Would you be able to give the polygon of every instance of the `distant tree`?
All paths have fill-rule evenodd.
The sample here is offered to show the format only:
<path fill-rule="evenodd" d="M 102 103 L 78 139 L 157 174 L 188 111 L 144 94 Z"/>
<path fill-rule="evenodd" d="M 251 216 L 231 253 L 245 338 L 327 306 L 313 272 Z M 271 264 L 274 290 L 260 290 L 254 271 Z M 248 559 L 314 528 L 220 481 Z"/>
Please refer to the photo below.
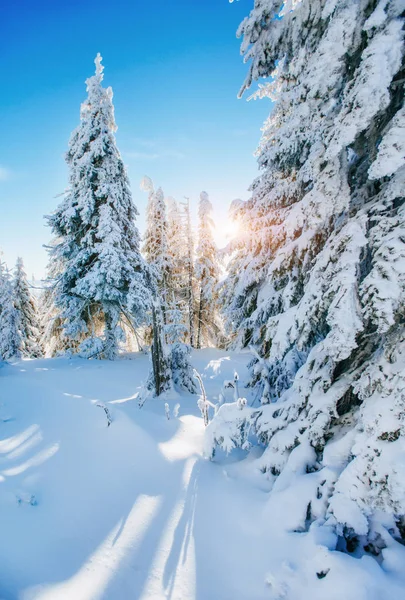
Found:
<path fill-rule="evenodd" d="M 144 298 L 143 290 L 146 285 L 143 275 L 144 262 L 140 254 L 138 231 L 135 224 L 135 219 L 138 213 L 132 201 L 128 178 L 120 155 L 116 145 L 114 133 L 116 129 L 111 88 L 102 88 L 103 70 L 99 53 L 95 59 L 96 73 L 86 81 L 88 96 L 81 108 L 81 124 L 72 134 L 66 159 L 69 169 L 70 185 L 64 199 L 54 214 L 47 218 L 56 239 L 49 250 L 51 261 L 57 262 L 59 274 L 53 281 L 52 296 L 57 313 L 53 323 L 60 321 L 64 334 L 71 348 L 87 356 L 114 358 L 123 335 L 120 322 L 124 315 L 140 323 L 148 307 L 136 301 L 137 315 L 129 315 L 127 306 L 128 296 L 132 281 L 136 278 L 137 288 L 131 288 L 131 294 Z"/>
<path fill-rule="evenodd" d="M 166 323 L 166 316 L 168 299 L 170 275 L 172 266 L 168 246 L 168 228 L 166 210 L 166 205 L 163 192 L 160 187 L 155 191 L 152 180 L 145 175 L 141 183 L 141 189 L 148 192 L 147 221 L 146 231 L 144 237 L 142 251 L 149 265 L 155 269 L 160 300 L 164 323 Z"/>
<path fill-rule="evenodd" d="M 175 199 L 169 197 L 167 200 L 167 233 L 168 251 L 170 259 L 170 272 L 168 288 L 169 299 L 168 297 L 169 306 L 182 312 L 182 320 L 185 326 L 184 333 L 185 340 L 188 332 L 188 321 L 187 317 L 188 303 L 188 287 L 189 283 L 187 267 L 188 262 L 187 255 L 186 224 L 178 204 Z"/>
<path fill-rule="evenodd" d="M 36 303 L 30 291 L 26 274 L 24 270 L 23 260 L 19 257 L 17 260 L 14 276 L 13 286 L 14 304 L 17 312 L 18 320 L 18 329 L 21 342 L 20 349 L 22 356 L 32 358 L 37 358 L 42 356 L 42 351 L 40 343 L 41 331 L 38 316 Z"/>
<path fill-rule="evenodd" d="M 20 357 L 21 338 L 18 326 L 19 316 L 14 304 L 14 299 L 13 288 L 9 271 L 4 263 L 0 261 L 0 360 L 8 360 Z"/>
<path fill-rule="evenodd" d="M 56 306 L 55 298 L 57 294 L 54 283 L 62 276 L 63 270 L 63 262 L 60 256 L 58 259 L 51 250 L 49 253 L 52 258 L 48 261 L 47 270 L 47 278 L 43 285 L 43 289 L 39 297 L 38 304 L 39 321 L 42 333 L 41 343 L 45 356 L 50 357 L 63 354 L 72 349 L 77 349 L 79 343 L 67 338 L 64 334 L 61 312 Z M 59 242 L 55 239 L 48 245 L 48 251 Z"/>
<path fill-rule="evenodd" d="M 154 299 L 152 306 L 151 339 L 151 348 L 152 368 L 146 386 L 146 393 L 160 395 L 176 386 L 194 393 L 195 388 L 190 361 L 190 348 L 184 341 L 187 331 L 183 313 L 184 304 L 183 295 L 185 289 L 188 300 L 188 277 L 187 262 L 184 258 L 184 252 L 187 248 L 187 231 L 177 206 L 172 199 L 169 205 L 169 219 L 167 215 L 162 189 L 155 190 L 151 180 L 146 176 L 141 183 L 141 188 L 149 193 L 147 213 L 147 229 L 144 239 L 143 252 L 150 267 L 150 278 Z"/>
<path fill-rule="evenodd" d="M 213 236 L 214 223 L 212 217 L 212 205 L 206 192 L 201 192 L 198 212 L 199 218 L 197 257 L 195 265 L 195 273 L 199 289 L 197 319 L 197 328 L 196 347 L 201 348 L 202 342 L 216 342 L 216 318 L 218 297 L 217 288 L 220 274 L 218 260 L 218 251 Z"/>
<path fill-rule="evenodd" d="M 184 261 L 187 281 L 186 286 L 186 298 L 188 310 L 188 318 L 189 340 L 191 348 L 195 346 L 195 284 L 194 261 L 194 238 L 191 221 L 190 206 L 189 198 L 186 198 L 186 202 L 182 203 L 184 224 L 185 226 L 185 257 Z"/>

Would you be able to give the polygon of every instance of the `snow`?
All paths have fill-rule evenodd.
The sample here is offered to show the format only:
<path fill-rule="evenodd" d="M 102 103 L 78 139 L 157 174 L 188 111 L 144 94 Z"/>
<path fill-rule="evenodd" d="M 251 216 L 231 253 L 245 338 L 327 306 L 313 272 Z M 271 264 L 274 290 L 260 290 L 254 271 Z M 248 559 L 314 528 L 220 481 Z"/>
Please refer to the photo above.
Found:
<path fill-rule="evenodd" d="M 257 470 L 256 459 L 260 459 L 260 447 L 246 457 L 242 454 L 227 457 L 219 452 L 213 462 L 203 457 L 205 431 L 195 396 L 184 393 L 163 399 L 151 399 L 139 410 L 137 396 L 149 371 L 148 356 L 134 353 L 113 362 L 68 358 L 18 360 L 1 368 L 0 510 L 2 534 L 0 540 L 0 599 L 42 600 L 147 599 L 252 600 L 284 598 L 291 600 L 320 599 L 352 600 L 400 597 L 405 582 L 400 580 L 404 549 L 392 541 L 383 552 L 387 562 L 387 572 L 369 555 L 358 560 L 333 550 L 337 539 L 331 528 L 312 525 L 307 533 L 294 532 L 294 513 L 301 514 L 300 506 L 312 492 L 317 473 L 304 474 L 311 446 L 299 448 L 270 496 L 265 476 Z M 236 369 L 240 377 L 239 385 L 250 404 L 253 398 L 244 384 L 248 377 L 249 354 L 207 349 L 193 352 L 192 361 L 202 376 L 209 400 L 217 403 L 224 380 L 232 380 Z M 332 468 L 347 449 L 348 441 L 334 442 L 326 461 Z M 108 408 L 112 419 L 110 427 L 100 405 Z M 170 421 L 165 416 L 165 402 L 169 403 Z M 288 478 L 295 478 L 299 487 L 289 485 Z M 227 402 L 232 400 L 232 390 L 225 392 Z M 250 410 L 242 402 L 237 410 Z"/>

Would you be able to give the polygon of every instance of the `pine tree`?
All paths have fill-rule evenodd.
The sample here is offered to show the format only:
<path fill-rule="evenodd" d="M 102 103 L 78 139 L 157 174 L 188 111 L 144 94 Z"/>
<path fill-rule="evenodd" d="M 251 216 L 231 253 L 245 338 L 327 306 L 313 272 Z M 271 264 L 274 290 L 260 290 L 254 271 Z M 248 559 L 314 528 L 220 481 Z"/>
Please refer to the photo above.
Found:
<path fill-rule="evenodd" d="M 162 190 L 155 190 L 151 179 L 146 177 L 142 180 L 141 188 L 149 193 L 147 212 L 147 229 L 144 239 L 143 252 L 151 269 L 151 286 L 154 290 L 154 300 L 152 310 L 151 352 L 152 368 L 146 386 L 146 392 L 152 392 L 157 396 L 169 391 L 176 386 L 194 393 L 195 387 L 190 360 L 190 348 L 183 342 L 187 331 L 182 312 L 183 303 L 182 298 L 184 277 L 188 275 L 184 259 L 181 255 L 185 246 L 183 233 L 187 232 L 182 223 L 176 204 L 171 200 L 168 220 L 166 214 L 166 207 Z M 141 399 L 142 404 L 146 398 Z"/>
<path fill-rule="evenodd" d="M 195 347 L 195 292 L 194 255 L 194 238 L 192 229 L 190 209 L 190 203 L 188 198 L 186 198 L 186 202 L 182 203 L 183 211 L 183 216 L 185 223 L 185 267 L 187 280 L 186 287 L 186 294 L 188 313 L 189 342 L 191 347 Z"/>
<path fill-rule="evenodd" d="M 185 224 L 183 216 L 175 199 L 168 197 L 167 202 L 167 240 L 170 265 L 170 274 L 168 286 L 169 304 L 173 307 L 177 307 L 185 315 L 188 304 L 188 277 L 186 255 L 187 257 L 187 248 Z"/>
<path fill-rule="evenodd" d="M 14 305 L 17 311 L 18 321 L 18 328 L 21 341 L 20 350 L 22 356 L 30 358 L 37 358 L 42 356 L 42 350 L 40 344 L 41 331 L 37 313 L 37 307 L 34 299 L 31 295 L 22 259 L 18 257 L 16 265 L 13 284 Z"/>
<path fill-rule="evenodd" d="M 201 344 L 211 342 L 215 343 L 217 326 L 216 322 L 217 304 L 217 288 L 219 280 L 218 252 L 213 237 L 213 233 L 214 223 L 212 217 L 212 205 L 206 192 L 201 192 L 199 206 L 199 238 L 197 250 L 197 256 L 195 268 L 195 272 L 199 288 L 196 347 L 201 349 Z"/>
<path fill-rule="evenodd" d="M 14 299 L 13 288 L 9 271 L 4 263 L 0 262 L 0 360 L 7 360 L 20 357 L 21 338 L 18 326 L 18 314 L 14 304 Z"/>
<path fill-rule="evenodd" d="M 147 225 L 142 250 L 148 264 L 155 269 L 163 316 L 164 323 L 166 323 L 166 317 L 169 289 L 168 291 L 171 269 L 171 265 L 167 235 L 168 227 L 167 223 L 166 208 L 163 191 L 160 187 L 155 191 L 151 178 L 145 176 L 141 183 L 141 189 L 149 193 L 147 209 Z"/>
<path fill-rule="evenodd" d="M 53 282 L 57 281 L 62 275 L 63 271 L 63 263 L 61 258 L 54 257 L 53 248 L 58 244 L 59 240 L 54 239 L 48 247 L 48 251 L 52 258 L 48 261 L 47 270 L 47 278 L 43 283 L 43 289 L 39 297 L 38 307 L 39 311 L 39 319 L 42 336 L 40 342 L 46 357 L 51 357 L 64 354 L 73 349 L 77 350 L 78 345 L 64 335 L 63 324 L 61 317 L 61 313 L 56 306 L 56 296 L 58 291 Z"/>
<path fill-rule="evenodd" d="M 70 186 L 63 201 L 54 214 L 48 217 L 55 239 L 49 250 L 52 261 L 58 264 L 59 276 L 53 280 L 52 294 L 57 312 L 55 323 L 59 320 L 62 325 L 63 333 L 72 349 L 78 349 L 85 356 L 114 358 L 123 335 L 120 322 L 124 315 L 141 323 L 147 308 L 140 302 L 132 302 L 138 306 L 137 315 L 130 315 L 127 306 L 128 296 L 132 280 L 137 279 L 137 289 L 132 288 L 131 295 L 138 293 L 141 299 L 146 285 L 143 275 L 144 264 L 139 247 L 139 235 L 135 223 L 137 211 L 132 201 L 128 178 L 120 155 L 116 145 L 114 133 L 116 129 L 111 88 L 102 88 L 103 72 L 99 53 L 95 61 L 96 73 L 86 81 L 88 96 L 81 108 L 81 124 L 72 134 L 66 159 L 69 169 Z"/>
<path fill-rule="evenodd" d="M 238 346 L 252 344 L 259 357 L 253 364 L 253 383 L 260 385 L 263 407 L 253 410 L 245 406 L 240 423 L 247 424 L 267 448 L 257 465 L 273 479 L 292 463 L 304 471 L 320 472 L 313 479 L 313 499 L 306 508 L 307 521 L 324 518 L 349 540 L 375 540 L 373 521 L 382 510 L 388 519 L 384 523 L 397 538 L 403 536 L 405 517 L 405 490 L 398 470 L 386 467 L 399 461 L 405 435 L 405 334 L 403 316 L 405 308 L 405 177 L 403 149 L 404 61 L 404 23 L 401 2 L 308 0 L 285 2 L 257 0 L 249 17 L 242 23 L 239 33 L 244 36 L 242 50 L 252 62 L 243 90 L 260 77 L 272 77 L 255 95 L 277 101 L 264 129 L 258 160 L 263 174 L 251 185 L 252 199 L 233 207 L 244 231 L 231 247 L 234 253 L 224 295 L 227 300 L 227 321 Z M 340 465 L 332 464 L 328 445 L 340 438 Z M 211 426 L 212 443 L 222 443 Z"/>
<path fill-rule="evenodd" d="M 195 387 L 190 360 L 190 349 L 183 341 L 187 332 L 182 313 L 183 302 L 182 298 L 184 278 L 187 282 L 186 292 L 188 289 L 188 280 L 187 263 L 184 259 L 184 235 L 187 230 L 183 225 L 177 205 L 172 198 L 169 203 L 168 217 L 162 189 L 155 190 L 150 178 L 145 176 L 141 183 L 141 189 L 149 193 L 147 212 L 147 225 L 142 252 L 151 268 L 151 285 L 155 291 L 152 312 L 151 349 L 152 369 L 146 385 L 146 392 L 152 392 L 157 396 L 169 391 L 176 386 L 194 393 Z"/>

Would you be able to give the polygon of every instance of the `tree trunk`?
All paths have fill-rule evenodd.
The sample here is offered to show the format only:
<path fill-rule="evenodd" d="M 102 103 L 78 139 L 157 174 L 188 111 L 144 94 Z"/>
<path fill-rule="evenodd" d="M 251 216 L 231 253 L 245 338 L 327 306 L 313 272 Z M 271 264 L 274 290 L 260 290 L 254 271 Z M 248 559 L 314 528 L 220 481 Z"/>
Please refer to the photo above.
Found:
<path fill-rule="evenodd" d="M 151 349 L 153 370 L 155 389 L 156 396 L 159 396 L 162 390 L 161 373 L 161 367 L 162 357 L 161 355 L 162 351 L 160 339 L 160 335 L 158 319 L 156 311 L 156 307 L 152 305 L 153 336 L 152 346 Z"/>
<path fill-rule="evenodd" d="M 201 326 L 202 322 L 203 306 L 203 291 L 201 287 L 200 292 L 199 304 L 198 319 L 198 323 L 196 348 L 199 349 L 201 348 Z"/>
<path fill-rule="evenodd" d="M 104 328 L 105 334 L 104 357 L 110 360 L 114 360 L 116 356 L 117 352 L 117 344 L 115 336 L 114 326 L 113 319 L 110 312 L 108 308 L 104 308 Z"/>

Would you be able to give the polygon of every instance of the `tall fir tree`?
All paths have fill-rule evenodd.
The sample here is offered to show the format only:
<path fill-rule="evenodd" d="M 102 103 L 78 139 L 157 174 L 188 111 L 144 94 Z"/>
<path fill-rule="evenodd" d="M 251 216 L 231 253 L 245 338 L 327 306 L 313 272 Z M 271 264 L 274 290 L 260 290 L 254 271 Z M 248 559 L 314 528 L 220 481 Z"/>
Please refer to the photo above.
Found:
<path fill-rule="evenodd" d="M 238 33 L 243 36 L 242 51 L 251 63 L 243 90 L 260 77 L 272 78 L 255 95 L 277 101 L 264 129 L 258 156 L 262 174 L 253 184 L 251 200 L 233 206 L 244 230 L 231 246 L 233 253 L 229 276 L 224 287 L 228 328 L 234 333 L 236 345 L 252 345 L 256 358 L 253 365 L 253 382 L 258 384 L 263 406 L 258 409 L 242 408 L 238 420 L 267 447 L 257 466 L 272 480 L 299 465 L 303 473 L 313 471 L 313 494 L 302 510 L 308 522 L 326 520 L 353 545 L 376 541 L 378 516 L 385 513 L 384 525 L 396 538 L 404 535 L 405 497 L 400 468 L 387 470 L 387 465 L 401 462 L 405 436 L 405 243 L 404 76 L 404 33 L 403 2 L 330 0 L 275 1 L 257 0 L 251 13 L 243 22 Z M 339 440 L 339 463 L 333 462 L 331 444 Z M 220 408 L 217 435 L 213 423 L 211 441 L 220 443 Z"/>
<path fill-rule="evenodd" d="M 38 317 L 36 302 L 31 294 L 26 274 L 24 270 L 23 260 L 19 257 L 17 260 L 14 276 L 13 287 L 14 305 L 17 312 L 19 336 L 20 336 L 20 351 L 22 356 L 30 358 L 38 358 L 42 356 L 42 351 L 40 343 L 41 333 L 41 329 Z"/>
<path fill-rule="evenodd" d="M 199 291 L 197 309 L 197 324 L 196 347 L 201 349 L 201 345 L 210 343 L 215 345 L 217 338 L 218 325 L 217 324 L 218 294 L 217 290 L 220 273 L 218 259 L 218 251 L 213 236 L 214 222 L 212 218 L 212 206 L 207 193 L 203 191 L 200 195 L 199 207 L 198 212 L 199 220 L 197 256 L 195 266 L 195 273 L 198 284 Z"/>
<path fill-rule="evenodd" d="M 18 326 L 18 313 L 14 305 L 14 298 L 13 287 L 10 274 L 5 264 L 0 261 L 0 360 L 6 361 L 11 359 L 20 357 L 21 338 Z"/>
<path fill-rule="evenodd" d="M 123 334 L 120 322 L 124 314 L 140 323 L 148 307 L 133 299 L 138 311 L 136 315 L 128 315 L 128 295 L 138 294 L 141 300 L 145 294 L 144 262 L 140 254 L 138 231 L 134 221 L 138 213 L 132 201 L 128 178 L 116 144 L 114 133 L 116 129 L 111 88 L 103 89 L 103 67 L 99 53 L 95 59 L 96 73 L 86 81 L 88 96 L 81 108 L 81 123 L 71 136 L 66 160 L 69 170 L 69 188 L 62 203 L 48 219 L 55 239 L 50 251 L 51 261 L 57 263 L 60 272 L 53 282 L 52 294 L 57 313 L 54 323 L 61 322 L 63 333 L 71 348 L 79 350 L 83 355 L 114 359 Z M 135 289 L 131 284 L 135 279 L 138 285 Z"/>

